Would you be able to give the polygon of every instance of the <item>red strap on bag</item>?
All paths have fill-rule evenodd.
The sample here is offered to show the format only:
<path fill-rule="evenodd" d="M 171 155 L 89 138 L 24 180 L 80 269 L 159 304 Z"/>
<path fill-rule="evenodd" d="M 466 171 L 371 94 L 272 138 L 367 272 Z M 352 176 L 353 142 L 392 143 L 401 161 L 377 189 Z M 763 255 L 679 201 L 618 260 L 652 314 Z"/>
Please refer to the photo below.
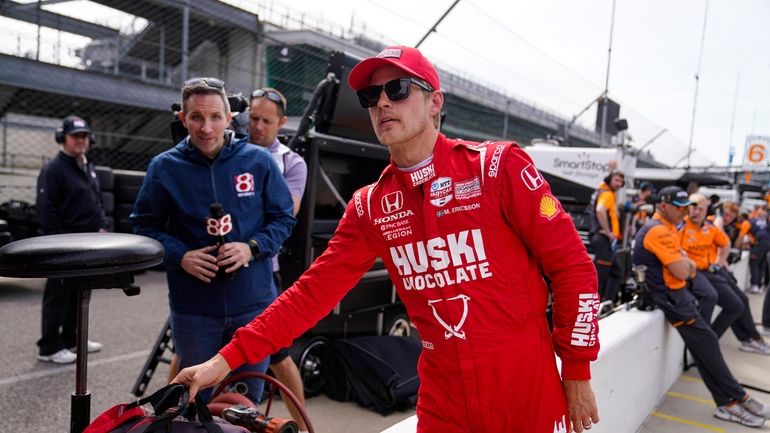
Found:
<path fill-rule="evenodd" d="M 146 415 L 144 410 L 140 407 L 136 407 L 135 403 L 119 404 L 107 410 L 97 417 L 82 433 L 108 433 L 120 426 L 128 422 Z"/>

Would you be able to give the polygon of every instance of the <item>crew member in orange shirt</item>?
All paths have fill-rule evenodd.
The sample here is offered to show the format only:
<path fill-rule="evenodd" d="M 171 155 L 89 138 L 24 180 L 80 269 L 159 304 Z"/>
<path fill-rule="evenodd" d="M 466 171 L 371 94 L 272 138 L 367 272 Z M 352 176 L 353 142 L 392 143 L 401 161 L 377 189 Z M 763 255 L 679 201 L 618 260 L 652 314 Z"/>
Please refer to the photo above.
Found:
<path fill-rule="evenodd" d="M 723 224 L 724 230 L 730 239 L 733 248 L 744 249 L 748 249 L 750 245 L 744 247 L 744 236 L 750 235 L 751 226 L 750 222 L 741 215 L 739 207 L 735 202 L 728 201 L 723 203 L 722 208 Z"/>
<path fill-rule="evenodd" d="M 734 377 L 727 366 L 719 346 L 718 338 L 707 321 L 700 314 L 696 306 L 696 300 L 690 291 L 685 289 L 688 280 L 696 275 L 696 264 L 682 253 L 679 234 L 675 226 L 680 223 L 690 203 L 687 193 L 679 187 L 672 186 L 661 189 L 658 195 L 656 212 L 651 219 L 637 234 L 634 247 L 633 264 L 646 266 L 645 275 L 653 303 L 662 310 L 666 318 L 679 333 L 693 357 L 702 379 L 711 393 L 716 405 L 715 417 L 753 427 L 761 427 L 770 413 L 767 406 L 750 396 Z"/>
<path fill-rule="evenodd" d="M 625 177 L 623 173 L 613 169 L 604 179 L 592 196 L 589 206 L 591 217 L 590 242 L 594 256 L 594 264 L 597 270 L 598 278 L 598 290 L 602 301 L 609 300 L 615 301 L 621 274 L 620 266 L 615 255 L 615 250 L 621 236 L 619 219 L 616 201 L 616 193 L 625 183 Z"/>
<path fill-rule="evenodd" d="M 689 214 L 679 228 L 682 248 L 690 259 L 694 262 L 697 270 L 696 274 L 692 281 L 690 289 L 700 303 L 701 314 L 705 320 L 710 321 L 712 317 L 715 303 L 721 306 L 722 310 L 711 324 L 712 328 L 719 338 L 745 310 L 745 305 L 723 277 L 716 270 L 727 267 L 727 257 L 729 253 L 729 239 L 726 234 L 706 219 L 709 203 L 708 199 L 704 196 L 696 193 L 688 197 L 692 204 L 689 208 Z M 715 247 L 718 252 L 714 264 L 709 263 Z"/>

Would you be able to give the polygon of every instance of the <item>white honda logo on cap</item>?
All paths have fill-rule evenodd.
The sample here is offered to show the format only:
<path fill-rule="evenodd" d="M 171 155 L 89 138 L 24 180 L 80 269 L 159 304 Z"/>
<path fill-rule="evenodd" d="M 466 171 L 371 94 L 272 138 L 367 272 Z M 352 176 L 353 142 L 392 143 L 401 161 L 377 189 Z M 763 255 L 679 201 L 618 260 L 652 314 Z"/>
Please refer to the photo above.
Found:
<path fill-rule="evenodd" d="M 383 213 L 389 214 L 397 211 L 401 209 L 403 205 L 403 196 L 401 191 L 395 191 L 397 192 L 390 193 L 382 197 L 381 205 Z"/>

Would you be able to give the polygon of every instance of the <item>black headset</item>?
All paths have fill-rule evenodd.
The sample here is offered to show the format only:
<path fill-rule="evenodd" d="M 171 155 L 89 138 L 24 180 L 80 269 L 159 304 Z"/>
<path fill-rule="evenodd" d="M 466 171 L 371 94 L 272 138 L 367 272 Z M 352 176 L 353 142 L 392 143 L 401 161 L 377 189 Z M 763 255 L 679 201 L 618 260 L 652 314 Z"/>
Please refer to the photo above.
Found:
<path fill-rule="evenodd" d="M 63 129 L 63 124 L 62 126 L 57 128 L 55 131 L 55 141 L 59 144 L 64 144 L 65 140 L 65 135 Z M 95 134 L 91 133 L 89 135 L 89 144 L 90 146 L 94 146 L 96 142 L 96 138 Z"/>
<path fill-rule="evenodd" d="M 625 177 L 624 173 L 618 170 L 612 169 L 608 174 L 603 180 L 603 182 L 609 186 L 613 176 L 619 175 L 623 178 L 623 182 L 621 185 L 621 187 L 625 186 Z"/>

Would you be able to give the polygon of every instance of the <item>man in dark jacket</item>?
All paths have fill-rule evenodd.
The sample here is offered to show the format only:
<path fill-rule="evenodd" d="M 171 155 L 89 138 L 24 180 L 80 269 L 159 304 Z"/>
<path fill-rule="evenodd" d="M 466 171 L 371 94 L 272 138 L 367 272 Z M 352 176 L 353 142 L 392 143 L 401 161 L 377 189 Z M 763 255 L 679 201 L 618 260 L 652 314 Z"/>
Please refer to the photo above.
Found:
<path fill-rule="evenodd" d="M 202 362 L 216 354 L 238 328 L 248 323 L 272 303 L 276 296 L 271 260 L 290 233 L 295 222 L 291 196 L 281 173 L 271 155 L 263 148 L 249 144 L 246 139 L 237 140 L 231 131 L 225 129 L 232 117 L 222 81 L 215 78 L 196 78 L 186 81 L 182 91 L 182 111 L 179 116 L 190 134 L 173 148 L 155 157 L 151 162 L 130 218 L 135 232 L 158 240 L 164 244 L 174 345 L 182 368 Z M 263 381 L 248 379 L 233 386 L 256 403 L 261 396 Z M 265 372 L 268 359 L 241 370 Z M 213 203 L 220 203 L 221 215 L 212 215 Z"/>
<path fill-rule="evenodd" d="M 56 139 L 62 146 L 61 151 L 43 167 L 38 178 L 36 208 L 41 233 L 45 235 L 56 234 L 107 231 L 108 225 L 102 204 L 100 188 L 93 164 L 87 160 L 86 153 L 94 140 L 87 121 L 75 116 L 64 118 L 62 128 L 56 132 Z M 76 292 L 59 284 L 61 279 L 49 279 L 44 290 L 42 313 L 42 335 L 37 344 L 39 348 L 38 360 L 63 364 L 74 362 L 77 356 L 71 351 L 76 345 Z M 88 352 L 96 352 L 102 349 L 102 343 L 88 341 Z"/>

